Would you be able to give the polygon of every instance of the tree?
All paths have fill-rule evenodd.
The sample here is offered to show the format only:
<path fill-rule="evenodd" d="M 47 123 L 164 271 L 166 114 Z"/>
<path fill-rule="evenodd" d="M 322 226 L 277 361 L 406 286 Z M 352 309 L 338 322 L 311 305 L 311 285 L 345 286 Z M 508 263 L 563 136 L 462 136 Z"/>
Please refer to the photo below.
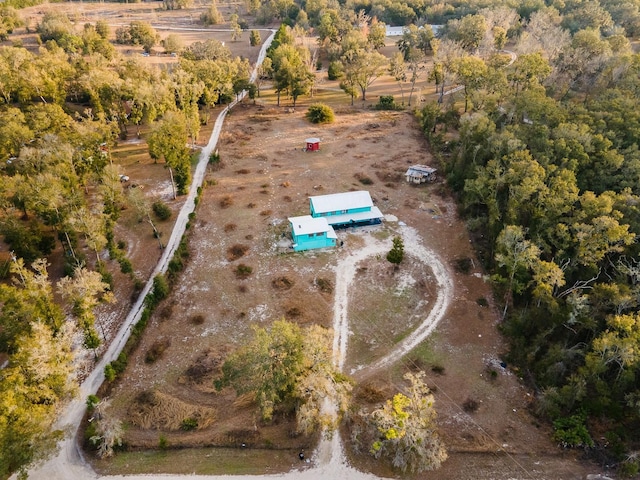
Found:
<path fill-rule="evenodd" d="M 453 20 L 448 23 L 447 28 L 447 36 L 461 45 L 464 50 L 474 50 L 479 47 L 486 34 L 487 28 L 485 17 L 481 15 L 468 15 L 458 20 Z"/>
<path fill-rule="evenodd" d="M 253 326 L 254 338 L 251 343 L 241 348 L 229 357 L 222 366 L 222 376 L 216 383 L 216 388 L 220 389 L 226 386 L 232 386 L 238 395 L 251 392 L 259 406 L 262 417 L 265 421 L 272 421 L 274 410 L 284 402 L 290 400 L 296 389 L 298 378 L 302 373 L 304 361 L 303 346 L 303 337 L 300 329 L 297 325 L 281 320 L 274 322 L 269 330 Z"/>
<path fill-rule="evenodd" d="M 251 30 L 250 35 L 250 45 L 253 46 L 259 46 L 261 43 L 261 39 L 259 31 L 255 30 Z"/>
<path fill-rule="evenodd" d="M 226 359 L 222 367 L 222 377 L 214 383 L 218 390 L 230 385 L 238 395 L 252 392 L 260 409 L 263 420 L 271 421 L 276 410 L 298 407 L 299 430 L 308 432 L 320 425 L 322 416 L 320 406 L 325 397 L 336 399 L 343 408 L 346 404 L 346 395 L 350 389 L 346 377 L 339 375 L 333 366 L 331 344 L 332 332 L 317 326 L 312 327 L 304 331 L 297 325 L 283 320 L 276 320 L 269 329 L 253 326 L 254 338 L 250 343 L 240 348 Z"/>
<path fill-rule="evenodd" d="M 368 418 L 371 424 L 379 434 L 378 438 L 371 447 L 371 453 L 377 458 L 384 456 L 390 458 L 394 467 L 404 471 L 418 472 L 437 469 L 447 459 L 447 453 L 437 434 L 435 424 L 436 413 L 434 407 L 434 399 L 429 389 L 423 382 L 424 371 L 417 374 L 407 373 L 403 377 L 410 382 L 407 394 L 398 393 L 381 408 L 373 411 Z"/>
<path fill-rule="evenodd" d="M 459 81 L 464 87 L 465 104 L 464 111 L 467 112 L 468 108 L 469 98 L 472 92 L 478 89 L 482 86 L 488 71 L 487 65 L 480 57 L 465 55 L 455 59 L 452 64 L 452 70 L 456 75 Z"/>
<path fill-rule="evenodd" d="M 509 302 L 513 293 L 521 293 L 526 284 L 526 282 L 518 277 L 523 271 L 528 272 L 536 263 L 540 254 L 540 249 L 530 241 L 525 238 L 523 229 L 519 226 L 507 225 L 499 235 L 496 241 L 496 252 L 495 259 L 497 264 L 506 270 L 508 283 L 503 318 L 506 314 Z"/>
<path fill-rule="evenodd" d="M 95 424 L 94 430 L 95 434 L 88 439 L 97 447 L 99 457 L 104 458 L 111 457 L 114 452 L 114 448 L 122 445 L 122 441 L 124 434 L 124 429 L 121 421 L 108 412 L 110 405 L 110 400 L 103 399 L 94 407 L 93 420 Z"/>
<path fill-rule="evenodd" d="M 404 245 L 401 237 L 397 236 L 393 238 L 393 245 L 391 249 L 388 253 L 386 258 L 391 264 L 397 265 L 401 263 L 404 257 Z"/>
<path fill-rule="evenodd" d="M 421 72 L 424 68 L 423 63 L 428 52 L 433 50 L 432 43 L 434 40 L 434 35 L 431 27 L 427 25 L 420 28 L 412 24 L 405 29 L 402 38 L 396 43 L 403 56 L 403 59 L 406 64 L 406 68 L 410 73 L 411 89 L 408 102 L 410 107 L 411 101 L 416 84 Z"/>
<path fill-rule="evenodd" d="M 280 99 L 280 94 L 284 92 L 288 93 L 293 99 L 294 107 L 298 97 L 309 92 L 314 77 L 308 68 L 306 60 L 309 55 L 308 49 L 299 49 L 288 43 L 282 43 L 276 49 L 271 52 L 270 57 L 272 61 L 272 69 L 274 81 L 274 85 L 278 96 L 278 106 Z"/>
<path fill-rule="evenodd" d="M 170 34 L 163 40 L 162 44 L 164 48 L 166 53 L 178 53 L 184 48 L 184 44 L 181 37 L 175 34 Z"/>
<path fill-rule="evenodd" d="M 242 31 L 243 31 L 238 21 L 238 15 L 236 14 L 232 14 L 230 18 L 230 27 L 232 31 L 231 37 L 233 42 L 235 42 L 241 39 L 242 35 Z"/>
<path fill-rule="evenodd" d="M 0 41 L 4 41 L 7 40 L 9 34 L 13 33 L 14 28 L 24 25 L 17 11 L 12 7 L 2 6 L 4 7 L 0 7 Z"/>
<path fill-rule="evenodd" d="M 353 105 L 353 100 L 355 96 L 354 90 L 359 89 L 362 96 L 363 103 L 366 99 L 366 91 L 372 85 L 374 81 L 384 73 L 384 67 L 387 62 L 386 57 L 375 51 L 368 51 L 361 48 L 346 51 L 341 58 L 341 61 L 344 66 L 344 78 L 340 85 L 343 90 L 351 96 Z"/>
<path fill-rule="evenodd" d="M 73 278 L 69 277 L 64 277 L 58 284 L 58 290 L 62 297 L 70 303 L 70 311 L 77 320 L 85 336 L 85 345 L 88 347 L 93 344 L 94 340 L 99 338 L 95 331 L 95 309 L 100 302 L 111 302 L 115 300 L 109 289 L 109 285 L 103 281 L 100 273 L 95 271 L 90 271 L 83 267 L 79 267 L 74 272 Z M 102 333 L 105 338 L 105 333 L 103 329 Z"/>
<path fill-rule="evenodd" d="M 398 83 L 401 90 L 402 103 L 404 106 L 404 94 L 403 83 L 407 80 L 406 71 L 406 67 L 405 63 L 404 58 L 401 52 L 395 52 L 390 61 L 388 72 Z"/>
<path fill-rule="evenodd" d="M 216 25 L 224 22 L 223 18 L 217 7 L 217 1 L 213 0 L 212 3 L 206 11 L 202 13 L 200 18 L 202 22 L 206 25 Z"/>
<path fill-rule="evenodd" d="M 20 338 L 28 336 L 31 331 L 31 323 L 37 321 L 48 327 L 54 335 L 62 328 L 64 320 L 63 313 L 58 305 L 54 302 L 53 291 L 48 276 L 46 260 L 38 259 L 31 264 L 31 268 L 26 267 L 23 260 L 15 257 L 9 267 L 14 280 L 12 284 L 0 284 L 0 301 L 2 306 L 0 310 L 0 350 L 11 353 L 17 349 Z"/>
<path fill-rule="evenodd" d="M 162 120 L 156 124 L 148 139 L 149 151 L 151 157 L 157 160 L 163 157 L 169 168 L 174 169 L 174 176 L 179 194 L 186 194 L 190 182 L 191 172 L 191 165 L 189 151 L 186 146 L 188 138 L 186 120 L 183 114 L 179 112 L 168 112 Z"/>
<path fill-rule="evenodd" d="M 116 43 L 136 45 L 141 45 L 145 52 L 149 53 L 156 44 L 158 40 L 158 36 L 154 28 L 149 23 L 141 21 L 132 21 L 128 27 L 119 27 L 116 31 Z"/>
<path fill-rule="evenodd" d="M 72 349 L 73 332 L 68 323 L 55 334 L 51 328 L 44 323 L 33 319 L 29 333 L 25 333 L 18 338 L 8 366 L 2 370 L 0 378 L 0 475 L 5 479 L 18 470 L 21 478 L 26 478 L 26 470 L 32 463 L 44 459 L 55 450 L 56 444 L 64 436 L 62 431 L 52 429 L 60 404 L 74 395 L 76 388 L 74 377 Z"/>

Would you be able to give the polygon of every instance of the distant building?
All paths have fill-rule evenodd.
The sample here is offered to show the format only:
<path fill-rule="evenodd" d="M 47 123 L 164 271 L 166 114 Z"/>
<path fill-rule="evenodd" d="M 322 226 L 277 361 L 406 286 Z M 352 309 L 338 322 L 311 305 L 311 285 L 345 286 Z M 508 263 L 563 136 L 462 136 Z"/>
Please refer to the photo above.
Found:
<path fill-rule="evenodd" d="M 330 226 L 325 218 L 315 218 L 309 215 L 304 216 L 290 217 L 289 220 L 291 226 L 293 243 L 293 250 L 298 251 L 336 246 L 337 237 L 334 229 Z"/>
<path fill-rule="evenodd" d="M 407 182 L 412 183 L 419 184 L 427 182 L 432 182 L 436 180 L 436 175 L 437 169 L 430 167 L 426 165 L 414 165 L 410 166 L 405 174 Z"/>
<path fill-rule="evenodd" d="M 384 216 L 379 209 L 374 206 L 370 195 L 368 191 L 355 191 L 334 194 L 310 197 L 310 212 L 312 217 L 317 218 L 326 218 L 329 225 L 337 228 L 342 227 L 368 225 L 379 224 Z"/>
<path fill-rule="evenodd" d="M 405 26 L 393 26 L 385 25 L 386 29 L 386 37 L 393 37 L 402 36 L 406 30 L 409 29 Z M 438 37 L 439 34 L 442 27 L 442 25 L 430 25 L 435 36 Z M 422 25 L 418 28 L 424 28 Z"/>

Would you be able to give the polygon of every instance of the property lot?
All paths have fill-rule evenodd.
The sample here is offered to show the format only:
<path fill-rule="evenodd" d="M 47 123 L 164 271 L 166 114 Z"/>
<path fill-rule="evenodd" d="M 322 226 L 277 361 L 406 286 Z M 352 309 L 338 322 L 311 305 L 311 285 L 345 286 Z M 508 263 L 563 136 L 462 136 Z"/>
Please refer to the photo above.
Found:
<path fill-rule="evenodd" d="M 536 478 L 582 478 L 584 467 L 562 456 L 549 439 L 547 428 L 539 427 L 525 410 L 531 398 L 514 374 L 499 364 L 503 347 L 496 330 L 497 316 L 491 305 L 490 288 L 473 258 L 468 236 L 442 183 L 414 186 L 406 183 L 403 174 L 410 163 L 430 163 L 429 151 L 413 117 L 409 114 L 340 109 L 332 126 L 315 126 L 304 120 L 304 106 L 292 113 L 261 103 L 240 105 L 228 118 L 219 146 L 220 164 L 211 165 L 189 240 L 190 257 L 171 297 L 159 307 L 121 383 L 112 392 L 115 413 L 127 422 L 126 443 L 133 449 L 158 448 L 161 436 L 172 446 L 228 446 L 244 449 L 241 461 L 234 449 L 211 449 L 206 459 L 194 460 L 196 471 L 207 471 L 212 459 L 234 471 L 249 462 L 254 473 L 286 470 L 295 464 L 299 448 L 311 449 L 318 439 L 297 436 L 291 418 L 277 418 L 272 426 L 261 425 L 249 398 L 236 398 L 232 391 L 215 392 L 212 383 L 226 354 L 250 337 L 252 325 L 266 326 L 281 316 L 301 324 L 332 325 L 334 269 L 339 260 L 362 249 L 369 235 L 374 241 L 388 239 L 401 231 L 400 222 L 413 229 L 426 246 L 437 253 L 454 278 L 454 297 L 446 317 L 429 340 L 388 369 L 361 375 L 358 369 L 384 355 L 428 314 L 437 290 L 430 270 L 409 249 L 399 270 L 395 271 L 382 255 L 370 257 L 358 264 L 349 294 L 350 338 L 345 367 L 360 383 L 355 392 L 355 401 L 366 408 L 372 399 L 388 398 L 400 388 L 404 371 L 424 369 L 435 392 L 441 432 L 451 457 L 432 478 L 506 478 L 526 471 L 537 472 Z M 366 189 L 388 219 L 380 226 L 338 231 L 343 247 L 295 254 L 286 247 L 287 217 L 308 214 L 308 196 Z M 130 453 L 116 462 L 97 464 L 105 472 L 144 471 L 144 455 Z M 349 458 L 354 465 L 390 476 L 364 454 Z M 187 432 L 180 429 L 181 418 L 198 415 L 202 420 L 197 429 Z M 305 138 L 320 137 L 320 152 L 303 152 Z M 172 472 L 172 450 L 165 451 L 152 470 L 160 471 L 163 460 Z M 264 448 L 285 452 L 265 464 Z M 458 272 L 459 259 L 471 259 L 469 273 Z M 478 468 L 474 477 L 464 477 L 469 461 Z M 251 269 L 248 275 L 237 274 L 241 264 Z M 148 352 L 160 352 L 151 363 Z"/>

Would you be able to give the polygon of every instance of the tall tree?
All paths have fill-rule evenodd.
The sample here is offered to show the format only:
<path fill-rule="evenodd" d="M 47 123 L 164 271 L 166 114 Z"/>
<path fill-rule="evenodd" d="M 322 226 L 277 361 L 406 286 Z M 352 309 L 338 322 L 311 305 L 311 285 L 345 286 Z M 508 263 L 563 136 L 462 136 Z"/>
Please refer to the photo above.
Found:
<path fill-rule="evenodd" d="M 369 416 L 369 420 L 379 434 L 378 440 L 373 443 L 371 451 L 376 458 L 383 456 L 390 458 L 394 467 L 398 468 L 403 471 L 419 472 L 437 469 L 447 459 L 447 453 L 437 434 L 435 423 L 436 414 L 433 395 L 423 381 L 424 371 L 417 374 L 407 373 L 403 377 L 410 382 L 407 394 L 399 393 L 385 403 L 383 407 L 372 412 Z"/>

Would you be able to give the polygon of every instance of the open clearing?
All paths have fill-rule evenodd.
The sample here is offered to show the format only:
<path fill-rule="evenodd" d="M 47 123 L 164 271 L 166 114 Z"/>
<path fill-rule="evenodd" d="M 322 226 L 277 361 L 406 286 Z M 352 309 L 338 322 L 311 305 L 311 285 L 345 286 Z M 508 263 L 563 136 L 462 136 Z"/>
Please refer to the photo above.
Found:
<path fill-rule="evenodd" d="M 171 446 L 244 446 L 242 458 L 226 449 L 208 450 L 209 457 L 194 455 L 191 471 L 210 472 L 206 464 L 222 462 L 238 473 L 255 451 L 252 473 L 282 471 L 295 466 L 299 449 L 311 449 L 318 439 L 295 436 L 291 418 L 280 418 L 270 427 L 260 425 L 249 399 L 236 399 L 232 391 L 214 392 L 212 382 L 226 353 L 249 337 L 251 324 L 265 326 L 281 316 L 302 324 L 331 325 L 336 261 L 363 248 L 367 235 L 379 240 L 389 239 L 403 228 L 394 220 L 380 226 L 338 231 L 341 248 L 295 254 L 286 249 L 286 217 L 308 213 L 308 196 L 360 189 L 369 190 L 378 208 L 412 228 L 425 245 L 437 253 L 454 278 L 454 295 L 445 319 L 429 339 L 403 359 L 379 372 L 360 369 L 381 357 L 406 336 L 429 311 L 437 293 L 431 272 L 409 248 L 402 266 L 396 272 L 381 254 L 358 262 L 349 298 L 350 340 L 344 368 L 362 382 L 354 396 L 360 404 L 394 394 L 400 386 L 403 372 L 423 368 L 435 392 L 441 432 L 451 457 L 432 478 L 581 478 L 587 470 L 570 455 L 559 451 L 549 439 L 549 432 L 525 411 L 531 398 L 513 373 L 499 365 L 503 346 L 496 330 L 497 316 L 491 305 L 490 289 L 475 261 L 467 275 L 454 268 L 459 258 L 473 258 L 468 236 L 442 183 L 414 187 L 405 183 L 403 174 L 409 164 L 430 162 L 427 146 L 411 114 L 344 109 L 338 112 L 335 124 L 315 127 L 304 119 L 302 107 L 291 113 L 261 103 L 239 105 L 228 118 L 219 146 L 221 164 L 210 170 L 190 238 L 190 257 L 173 294 L 159 307 L 123 380 L 111 392 L 116 413 L 129 422 L 125 440 L 132 449 L 157 448 L 161 432 Z M 134 424 L 136 412 L 145 405 L 145 391 L 170 399 L 176 412 L 185 405 L 208 407 L 211 417 L 199 429 L 189 432 L 167 427 L 170 409 L 148 414 L 151 424 Z M 99 462 L 94 465 L 104 473 L 147 471 L 148 455 L 130 453 L 116 462 Z M 349 456 L 354 466 L 386 476 L 394 475 L 363 456 Z M 305 137 L 321 137 L 320 152 L 303 152 Z M 155 345 L 162 345 L 162 354 L 152 364 L 144 361 Z M 252 268 L 248 278 L 239 278 L 235 271 L 240 263 Z M 279 455 L 265 465 L 264 449 L 277 449 Z M 175 460 L 171 451 L 161 452 L 169 472 Z M 467 414 L 462 407 L 469 399 L 477 403 L 477 411 Z M 155 457 L 153 472 L 161 471 L 162 460 Z"/>

